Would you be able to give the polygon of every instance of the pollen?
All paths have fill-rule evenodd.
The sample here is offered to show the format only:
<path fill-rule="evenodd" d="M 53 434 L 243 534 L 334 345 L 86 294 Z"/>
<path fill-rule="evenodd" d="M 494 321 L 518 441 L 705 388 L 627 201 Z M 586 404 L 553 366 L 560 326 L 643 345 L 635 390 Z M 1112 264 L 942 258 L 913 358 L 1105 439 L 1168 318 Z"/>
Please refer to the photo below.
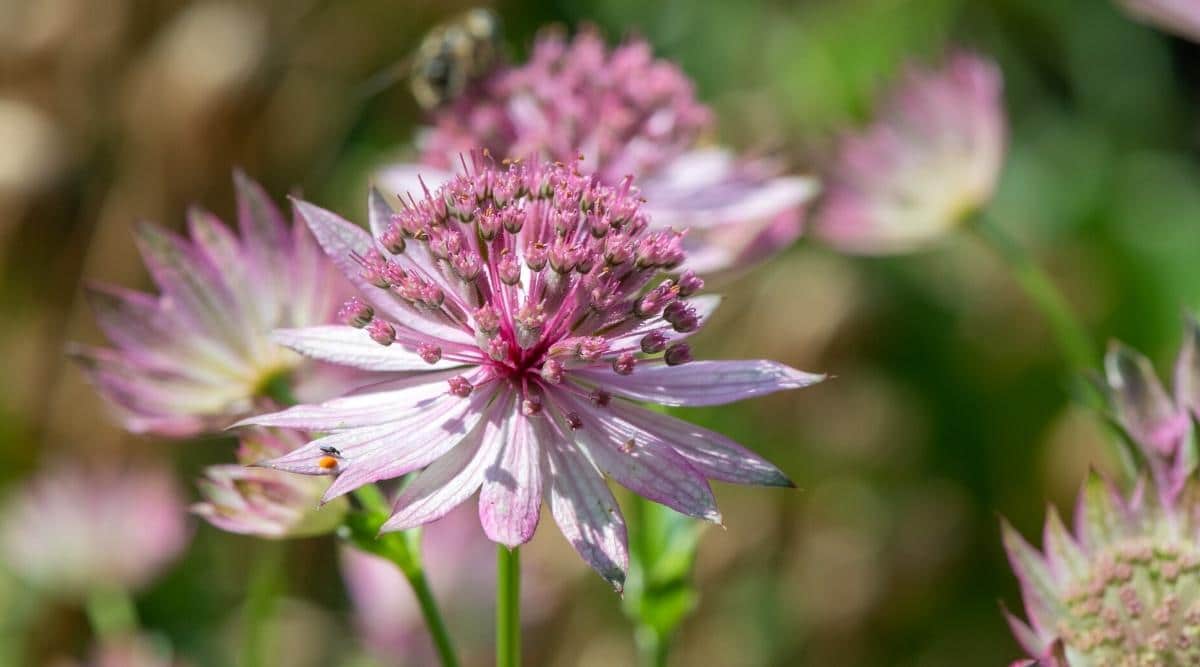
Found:
<path fill-rule="evenodd" d="M 339 462 L 335 457 L 327 455 L 319 458 L 317 462 L 318 467 L 326 471 L 331 471 L 337 468 Z"/>

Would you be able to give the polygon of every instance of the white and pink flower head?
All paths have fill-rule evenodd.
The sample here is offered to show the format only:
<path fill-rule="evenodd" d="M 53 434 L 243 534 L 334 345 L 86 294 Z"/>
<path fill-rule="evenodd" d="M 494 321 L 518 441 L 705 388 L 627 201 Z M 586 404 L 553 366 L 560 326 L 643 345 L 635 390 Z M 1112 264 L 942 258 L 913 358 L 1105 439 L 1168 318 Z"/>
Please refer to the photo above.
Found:
<path fill-rule="evenodd" d="M 1118 4 L 1137 20 L 1156 26 L 1166 31 L 1194 42 L 1200 43 L 1200 4 L 1193 0 L 1118 0 Z"/>
<path fill-rule="evenodd" d="M 1002 101 L 1002 76 L 995 64 L 967 52 L 951 56 L 941 69 L 909 67 L 883 107 L 879 119 L 859 134 L 845 138 L 827 182 L 826 193 L 813 228 L 813 233 L 843 252 L 879 255 L 911 252 L 929 245 L 986 205 L 992 196 L 1003 164 L 1007 130 Z"/>
<path fill-rule="evenodd" d="M 301 399 L 317 400 L 341 393 L 351 378 L 342 368 L 312 363 L 268 339 L 272 329 L 332 322 L 339 304 L 353 291 L 300 223 L 290 226 L 260 187 L 239 173 L 235 175 L 239 237 L 211 213 L 193 208 L 188 217 L 190 240 L 153 225 L 143 223 L 138 230 L 139 249 L 160 292 L 159 296 L 110 286 L 92 286 L 86 291 L 100 326 L 113 348 L 80 347 L 77 354 L 93 382 L 115 408 L 128 430 L 180 437 L 218 430 L 263 406 L 276 386 L 287 383 Z"/>
<path fill-rule="evenodd" d="M 219 529 L 271 539 L 312 536 L 333 532 L 341 522 L 349 507 L 345 498 L 322 504 L 320 500 L 329 484 L 327 479 L 303 477 L 252 465 L 260 461 L 284 455 L 307 442 L 306 434 L 280 429 L 252 429 L 242 434 L 237 457 L 239 463 L 209 466 L 197 484 L 205 500 L 192 506 L 192 511 Z"/>
<path fill-rule="evenodd" d="M 86 468 L 77 465 L 61 464 L 40 473 L 13 492 L 4 508 L 0 533 L 3 557 L 13 572 L 36 586 L 65 595 L 82 597 L 97 589 L 120 588 L 132 590 L 145 586 L 182 552 L 190 538 L 183 497 L 168 470 L 146 466 L 128 469 Z"/>
<path fill-rule="evenodd" d="M 1142 483 L 1128 497 L 1094 473 L 1081 491 L 1075 512 L 1074 531 L 1069 531 L 1053 508 L 1045 525 L 1042 553 L 1033 548 L 1006 522 L 1002 529 L 1010 563 L 1019 580 L 1028 622 L 1005 612 L 1015 637 L 1031 658 L 1014 663 L 1014 667 L 1067 667 L 1101 665 L 1200 665 L 1200 526 L 1196 510 L 1200 489 L 1195 480 L 1188 481 L 1175 504 L 1163 504 L 1165 495 Z"/>
<path fill-rule="evenodd" d="M 380 173 L 380 186 L 397 194 L 416 189 L 414 178 L 420 172 L 429 183 L 444 181 L 457 166 L 459 155 L 483 148 L 499 158 L 535 157 L 572 163 L 582 158 L 581 169 L 609 185 L 617 185 L 629 174 L 638 178 L 652 225 L 659 229 L 685 225 L 693 231 L 686 240 L 689 253 L 688 266 L 703 274 L 744 267 L 786 247 L 800 234 L 803 208 L 817 191 L 810 179 L 780 176 L 777 168 L 766 161 L 738 160 L 724 149 L 698 146 L 698 140 L 712 125 L 712 112 L 696 100 L 693 84 L 675 64 L 655 58 L 648 43 L 636 39 L 610 50 L 595 30 L 586 28 L 570 40 L 560 31 L 546 31 L 536 40 L 527 64 L 500 67 L 453 103 L 437 111 L 420 145 L 422 165 L 397 165 Z"/>
<path fill-rule="evenodd" d="M 434 521 L 478 491 L 483 528 L 492 541 L 515 547 L 532 538 L 544 499 L 567 539 L 593 567 L 619 588 L 627 563 L 625 527 L 605 475 L 641 495 L 694 517 L 720 521 L 708 480 L 771 485 L 790 484 L 774 466 L 725 437 L 635 405 L 634 400 L 670 405 L 714 405 L 814 383 L 822 378 L 769 361 L 694 361 L 686 339 L 703 325 L 718 299 L 695 295 L 704 282 L 689 271 L 670 279 L 663 274 L 684 264 L 683 232 L 652 228 L 630 178 L 612 186 L 563 164 L 531 161 L 497 165 L 477 154 L 461 173 L 439 188 L 412 198 L 396 213 L 374 192 L 369 205 L 373 236 L 331 213 L 301 201 L 296 207 L 325 249 L 366 297 L 349 301 L 343 311 L 345 325 L 281 330 L 275 340 L 316 359 L 383 373 L 376 384 L 331 401 L 247 419 L 243 423 L 308 430 L 328 434 L 266 465 L 306 475 L 337 473 L 324 498 L 333 499 L 365 484 L 422 471 L 403 491 L 384 530 L 401 530 Z M 337 467 L 326 468 L 323 454 L 338 451 Z"/>

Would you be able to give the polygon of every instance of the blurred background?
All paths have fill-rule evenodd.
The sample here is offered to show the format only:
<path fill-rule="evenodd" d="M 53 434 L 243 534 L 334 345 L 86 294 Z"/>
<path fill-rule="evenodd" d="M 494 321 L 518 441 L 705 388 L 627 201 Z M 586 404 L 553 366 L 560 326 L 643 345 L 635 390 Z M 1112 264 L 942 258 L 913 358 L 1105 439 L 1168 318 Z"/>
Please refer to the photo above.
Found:
<path fill-rule="evenodd" d="M 1089 465 L 1106 466 L 1103 425 L 1072 404 L 1050 334 L 989 249 L 963 235 L 922 254 L 888 259 L 848 259 L 806 241 L 725 288 L 726 304 L 696 345 L 702 357 L 766 357 L 837 376 L 822 386 L 687 415 L 762 452 L 796 480 L 798 490 L 717 487 L 727 527 L 703 533 L 697 567 L 700 606 L 684 625 L 671 660 L 675 665 L 993 666 L 1019 656 L 998 605 L 1021 606 L 999 542 L 998 514 L 1036 538 L 1047 501 L 1065 510 Z M 48 462 L 62 459 L 168 461 L 188 494 L 201 467 L 230 459 L 231 443 L 214 439 L 177 444 L 122 433 L 64 351 L 68 341 L 102 341 L 79 297 L 81 281 L 98 280 L 142 288 L 150 284 L 132 243 L 131 226 L 147 218 L 179 229 L 190 202 L 232 217 L 232 169 L 239 165 L 280 199 L 290 191 L 361 221 L 370 171 L 407 155 L 421 114 L 404 83 L 364 96 L 372 77 L 406 58 L 428 27 L 470 3 L 348 0 L 262 1 L 0 0 L 0 455 L 0 485 L 11 487 Z M 838 135 L 866 120 L 876 95 L 906 59 L 937 57 L 959 44 L 990 54 L 1002 66 L 1013 135 L 994 214 L 1052 273 L 1099 342 L 1115 337 L 1147 352 L 1165 372 L 1178 341 L 1183 311 L 1200 306 L 1200 75 L 1200 48 L 1133 22 L 1107 1 L 929 0 L 498 2 L 511 54 L 519 58 L 544 23 L 596 23 L 611 42 L 636 33 L 684 68 L 716 111 L 724 143 L 778 155 L 797 171 L 819 173 Z M 233 665 L 249 560 L 264 542 L 223 533 L 195 519 L 191 548 L 137 599 L 142 625 L 172 647 L 180 665 Z M 633 664 L 635 649 L 617 597 L 575 557 L 548 523 L 530 546 L 538 594 L 526 605 L 528 664 L 578 666 Z M 430 664 L 419 649 L 369 657 L 339 572 L 336 543 L 327 538 L 286 542 L 273 642 L 281 665 Z M 83 613 L 0 574 L 0 659 L 16 664 L 70 664 L 88 655 L 89 630 Z M 458 636 L 490 636 L 490 588 L 472 581 L 475 610 L 452 614 L 450 626 Z"/>

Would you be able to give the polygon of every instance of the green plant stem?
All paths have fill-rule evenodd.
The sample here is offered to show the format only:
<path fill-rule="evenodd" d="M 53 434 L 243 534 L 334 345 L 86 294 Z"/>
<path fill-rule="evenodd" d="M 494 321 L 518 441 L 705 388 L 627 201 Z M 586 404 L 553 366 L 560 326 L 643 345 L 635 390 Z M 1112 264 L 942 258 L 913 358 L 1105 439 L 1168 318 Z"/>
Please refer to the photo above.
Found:
<path fill-rule="evenodd" d="M 245 606 L 242 654 L 242 667 L 268 667 L 274 663 L 268 659 L 272 642 L 273 618 L 283 581 L 282 570 L 284 543 L 271 540 L 263 540 L 258 543 L 258 552 L 252 567 Z"/>
<path fill-rule="evenodd" d="M 95 636 L 102 642 L 134 634 L 139 626 L 135 605 L 126 590 L 118 588 L 101 588 L 93 591 L 88 595 L 85 605 L 86 614 Z"/>
<path fill-rule="evenodd" d="M 420 530 L 416 529 L 380 535 L 379 529 L 390 514 L 390 507 L 384 494 L 373 483 L 355 490 L 354 495 L 365 511 L 350 514 L 346 524 L 350 540 L 361 549 L 389 560 L 398 567 L 410 585 L 418 602 L 422 615 L 443 667 L 458 667 L 458 662 L 448 630 L 436 602 L 424 571 L 420 556 Z"/>
<path fill-rule="evenodd" d="M 1089 408 L 1103 411 L 1106 407 L 1106 399 L 1086 378 L 1099 362 L 1093 343 L 1068 302 L 1050 278 L 1033 260 L 1023 247 L 987 214 L 981 212 L 974 220 L 973 227 L 984 241 L 1005 261 L 1017 283 L 1042 315 L 1050 328 L 1058 347 L 1072 369 L 1072 395 Z M 1116 438 L 1108 438 L 1116 463 L 1130 480 L 1136 478 L 1136 465 L 1129 450 Z"/>
<path fill-rule="evenodd" d="M 635 629 L 635 641 L 639 658 L 639 664 L 643 667 L 666 667 L 670 644 L 667 638 L 663 637 L 656 628 L 648 624 L 640 624 Z"/>
<path fill-rule="evenodd" d="M 496 667 L 519 667 L 521 646 L 520 623 L 520 577 L 519 552 L 517 548 L 509 549 L 500 545 L 497 550 L 496 651 Z"/>

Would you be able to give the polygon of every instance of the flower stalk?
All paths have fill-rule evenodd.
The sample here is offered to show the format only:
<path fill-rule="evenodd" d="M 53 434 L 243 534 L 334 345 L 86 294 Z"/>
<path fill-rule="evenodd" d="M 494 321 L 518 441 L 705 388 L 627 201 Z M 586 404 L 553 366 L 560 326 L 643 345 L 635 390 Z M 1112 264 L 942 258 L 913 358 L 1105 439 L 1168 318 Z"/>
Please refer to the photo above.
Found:
<path fill-rule="evenodd" d="M 139 624 L 135 605 L 127 590 L 116 586 L 94 588 L 86 598 L 85 611 L 95 637 L 102 642 L 132 635 L 136 632 Z"/>
<path fill-rule="evenodd" d="M 380 534 L 379 530 L 389 516 L 391 509 L 383 493 L 374 485 L 367 485 L 355 490 L 354 496 L 362 506 L 362 512 L 352 512 L 347 518 L 343 531 L 345 537 L 361 550 L 380 556 L 394 563 L 409 582 L 418 602 L 424 620 L 443 667 L 456 667 L 459 663 L 446 625 L 434 598 L 420 558 L 420 528 L 390 533 Z"/>
<path fill-rule="evenodd" d="M 496 651 L 496 667 L 517 667 L 521 664 L 520 605 L 520 564 L 519 549 L 515 547 L 510 549 L 501 544 L 497 546 Z"/>
<path fill-rule="evenodd" d="M 245 609 L 245 623 L 242 652 L 243 658 L 242 664 L 246 667 L 265 667 L 272 663 L 269 659 L 273 625 L 273 618 L 282 584 L 281 570 L 284 552 L 284 544 L 271 540 L 264 540 L 259 542 L 251 575 Z"/>

